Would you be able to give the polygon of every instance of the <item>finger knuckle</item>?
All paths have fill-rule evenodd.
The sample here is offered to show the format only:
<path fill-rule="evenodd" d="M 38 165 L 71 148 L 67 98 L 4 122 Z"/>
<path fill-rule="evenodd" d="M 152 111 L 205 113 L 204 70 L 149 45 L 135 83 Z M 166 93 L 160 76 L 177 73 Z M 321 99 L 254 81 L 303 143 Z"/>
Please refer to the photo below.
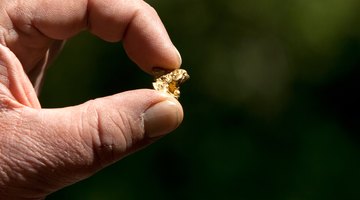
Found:
<path fill-rule="evenodd" d="M 90 113 L 92 117 L 90 125 L 92 132 L 92 142 L 93 148 L 96 154 L 97 159 L 104 165 L 119 159 L 124 155 L 128 153 L 132 146 L 135 140 L 139 134 L 139 128 L 135 126 L 134 119 L 125 111 L 121 111 L 117 109 L 113 109 L 108 105 L 104 105 L 103 101 L 94 100 L 91 104 L 92 104 Z"/>

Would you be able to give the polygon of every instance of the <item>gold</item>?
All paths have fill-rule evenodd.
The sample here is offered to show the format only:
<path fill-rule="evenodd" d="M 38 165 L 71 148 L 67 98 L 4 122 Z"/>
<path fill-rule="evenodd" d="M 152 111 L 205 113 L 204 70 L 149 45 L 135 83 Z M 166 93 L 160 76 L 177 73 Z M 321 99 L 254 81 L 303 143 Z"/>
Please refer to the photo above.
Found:
<path fill-rule="evenodd" d="M 180 87 L 184 82 L 190 78 L 186 70 L 182 69 L 176 69 L 173 71 L 168 73 L 167 74 L 165 70 L 157 69 L 154 72 L 155 78 L 155 82 L 153 82 L 153 86 L 155 90 L 160 91 L 167 93 L 171 95 L 177 99 L 180 97 Z"/>

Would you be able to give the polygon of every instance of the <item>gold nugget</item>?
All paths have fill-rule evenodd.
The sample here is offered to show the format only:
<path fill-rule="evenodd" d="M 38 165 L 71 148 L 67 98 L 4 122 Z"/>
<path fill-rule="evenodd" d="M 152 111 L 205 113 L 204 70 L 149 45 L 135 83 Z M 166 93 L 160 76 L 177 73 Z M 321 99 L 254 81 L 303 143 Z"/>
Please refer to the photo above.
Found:
<path fill-rule="evenodd" d="M 153 82 L 153 86 L 155 90 L 165 92 L 171 95 L 177 99 L 180 97 L 180 87 L 184 82 L 190 78 L 186 70 L 182 69 L 177 69 L 169 73 L 167 73 L 163 70 L 158 70 L 154 72 L 155 78 L 155 82 Z"/>

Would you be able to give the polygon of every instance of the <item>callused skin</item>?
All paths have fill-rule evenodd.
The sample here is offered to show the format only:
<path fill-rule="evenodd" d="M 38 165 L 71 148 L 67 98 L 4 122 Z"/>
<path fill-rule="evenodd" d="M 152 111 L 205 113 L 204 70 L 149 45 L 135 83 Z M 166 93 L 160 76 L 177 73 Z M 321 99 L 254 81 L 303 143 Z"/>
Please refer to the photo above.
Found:
<path fill-rule="evenodd" d="M 42 109 L 37 96 L 46 67 L 61 49 L 65 40 L 84 30 L 88 31 L 107 41 L 116 42 L 121 40 L 129 57 L 144 71 L 150 73 L 155 66 L 171 71 L 178 68 L 181 64 L 179 53 L 171 42 L 168 35 L 155 10 L 145 2 L 137 0 L 1 0 L 0 5 L 0 196 L 5 199 L 42 199 L 52 192 L 92 175 L 97 171 L 173 130 L 181 123 L 183 116 L 181 105 L 171 96 L 152 90 L 135 90 L 89 101 L 81 105 L 58 109 Z"/>

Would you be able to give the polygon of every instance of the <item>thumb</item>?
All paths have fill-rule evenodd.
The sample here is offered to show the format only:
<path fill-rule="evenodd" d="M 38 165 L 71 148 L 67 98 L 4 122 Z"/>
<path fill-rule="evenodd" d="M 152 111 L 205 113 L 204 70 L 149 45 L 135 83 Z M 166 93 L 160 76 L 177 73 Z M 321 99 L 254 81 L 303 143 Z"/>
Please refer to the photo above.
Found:
<path fill-rule="evenodd" d="M 62 109 L 48 110 L 43 110 L 43 116 L 44 128 L 48 125 L 55 130 L 57 135 L 64 135 L 69 134 L 72 138 L 77 137 L 79 142 L 91 148 L 96 154 L 104 163 L 115 161 L 143 144 L 162 136 L 176 128 L 182 120 L 183 116 L 182 108 L 178 101 L 168 95 L 152 90 L 143 89 L 125 92 L 111 96 L 92 100 L 81 105 Z M 75 140 L 70 140 L 69 144 Z M 108 159 L 108 155 L 113 156 Z"/>
<path fill-rule="evenodd" d="M 92 165 L 92 169 L 96 171 L 105 166 L 120 159 L 124 156 L 143 147 L 178 127 L 183 118 L 183 111 L 181 106 L 177 100 L 165 94 L 152 90 L 143 89 L 139 90 L 130 91 L 103 98 L 95 99 L 78 106 L 59 109 L 43 109 L 40 114 L 43 130 L 44 138 L 49 138 L 50 142 L 55 144 L 56 153 L 60 152 L 59 158 L 63 159 L 62 162 L 69 163 L 69 166 L 73 166 Z M 46 137 L 51 129 L 52 137 Z M 62 156 L 62 152 L 67 152 L 66 157 Z M 61 143 L 54 143 L 62 139 Z M 74 163 L 74 157 L 78 159 Z"/>
<path fill-rule="evenodd" d="M 0 135 L 0 164 L 4 160 L 5 178 L 0 174 L 1 181 L 3 177 L 7 181 L 5 185 L 0 181 L 0 195 L 4 190 L 9 195 L 20 195 L 28 198 L 43 197 L 53 192 L 90 176 L 104 167 L 143 147 L 176 128 L 182 120 L 183 114 L 182 108 L 178 101 L 167 95 L 154 90 L 143 89 L 126 92 L 107 97 L 92 100 L 78 106 L 56 109 L 35 109 L 28 107 L 24 107 L 3 111 L 4 118 L 0 115 L 0 126 L 5 126 L 4 134 Z"/>

